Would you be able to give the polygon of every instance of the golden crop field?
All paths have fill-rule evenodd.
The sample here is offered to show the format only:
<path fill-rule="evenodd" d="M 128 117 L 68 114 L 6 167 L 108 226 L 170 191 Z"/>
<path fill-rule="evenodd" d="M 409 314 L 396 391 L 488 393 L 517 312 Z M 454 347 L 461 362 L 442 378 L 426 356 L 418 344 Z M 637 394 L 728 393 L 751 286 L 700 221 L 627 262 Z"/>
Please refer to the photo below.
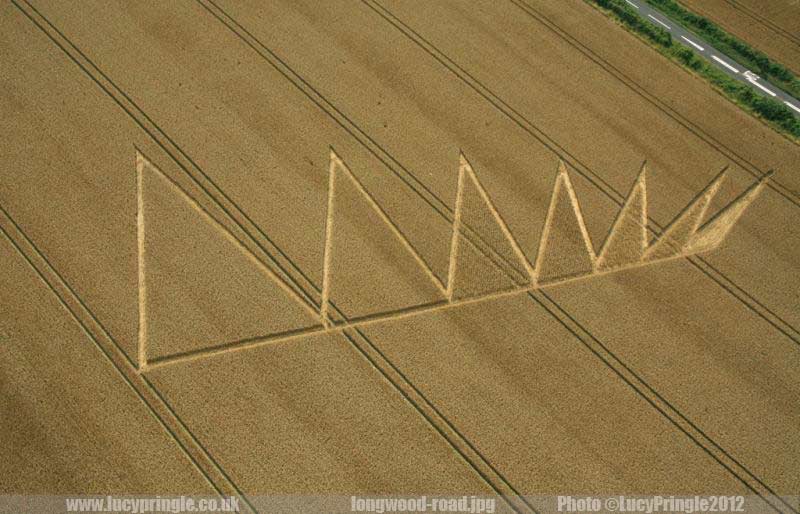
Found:
<path fill-rule="evenodd" d="M 0 5 L 0 512 L 17 512 L 23 497 L 33 512 L 73 497 L 233 496 L 242 512 L 363 512 L 361 498 L 426 496 L 492 500 L 489 512 L 587 511 L 556 505 L 560 496 L 742 496 L 746 512 L 799 512 L 800 488 L 800 147 L 748 114 L 582 0 L 430 1 L 197 0 L 193 2 L 6 0 Z M 789 0 L 700 2 L 685 2 L 795 70 L 800 69 L 797 8 Z M 752 34 L 739 6 L 764 18 Z"/>

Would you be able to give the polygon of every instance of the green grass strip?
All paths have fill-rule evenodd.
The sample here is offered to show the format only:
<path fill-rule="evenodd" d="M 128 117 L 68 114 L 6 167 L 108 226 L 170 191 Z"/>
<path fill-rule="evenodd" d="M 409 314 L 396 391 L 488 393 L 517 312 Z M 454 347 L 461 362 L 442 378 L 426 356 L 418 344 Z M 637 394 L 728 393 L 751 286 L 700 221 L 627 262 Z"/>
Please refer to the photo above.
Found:
<path fill-rule="evenodd" d="M 736 104 L 765 121 L 775 129 L 796 141 L 800 138 L 800 120 L 782 102 L 759 95 L 748 85 L 733 79 L 688 48 L 674 41 L 669 32 L 645 20 L 623 0 L 585 0 L 591 4 L 596 5 L 621 24 L 647 41 L 662 54 L 707 80 Z M 800 83 L 786 68 L 770 60 L 764 55 L 731 36 L 708 20 L 689 12 L 672 0 L 645 0 L 650 4 L 684 24 L 725 54 L 748 66 L 763 77 L 796 97 L 800 96 L 785 84 L 800 90 Z M 707 34 L 718 34 L 716 38 Z M 702 32 L 700 26 L 707 27 Z"/>
<path fill-rule="evenodd" d="M 685 27 L 703 38 L 718 50 L 739 62 L 796 98 L 800 98 L 800 81 L 792 72 L 782 65 L 772 60 L 766 55 L 726 32 L 711 21 L 688 10 L 673 0 L 645 0 L 651 5 L 679 22 Z"/>

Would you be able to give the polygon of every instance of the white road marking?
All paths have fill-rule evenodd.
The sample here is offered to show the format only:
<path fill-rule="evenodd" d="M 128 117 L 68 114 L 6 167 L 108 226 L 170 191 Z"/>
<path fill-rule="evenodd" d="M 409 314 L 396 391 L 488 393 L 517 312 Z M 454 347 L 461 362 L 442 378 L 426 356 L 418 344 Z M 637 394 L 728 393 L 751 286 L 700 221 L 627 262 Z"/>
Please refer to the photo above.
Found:
<path fill-rule="evenodd" d="M 773 97 L 777 96 L 776 93 L 767 88 L 756 81 L 757 76 L 753 77 L 749 71 L 744 74 L 749 82 L 768 94 Z M 739 73 L 738 69 L 715 55 L 711 55 L 712 59 L 731 71 L 735 73 Z M 692 46 L 701 51 L 705 51 L 704 47 L 684 36 L 680 37 Z M 648 17 L 657 23 L 665 27 L 667 30 L 671 30 L 671 27 L 662 21 L 648 13 Z M 799 113 L 800 113 L 800 107 L 797 106 L 787 101 L 783 102 L 789 107 Z M 639 10 L 639 6 L 630 0 L 625 0 L 628 4 Z"/>
<path fill-rule="evenodd" d="M 648 13 L 648 17 L 652 19 L 656 22 L 667 28 L 669 30 L 671 30 L 671 27 L 665 23 L 660 20 L 649 14 Z"/>
<path fill-rule="evenodd" d="M 749 82 L 765 92 L 774 98 L 777 94 L 757 82 L 752 80 L 749 80 Z"/>
<path fill-rule="evenodd" d="M 701 51 L 704 51 L 704 47 L 701 46 L 688 38 L 684 37 L 686 36 L 681 36 L 682 38 L 683 39 L 691 45 Z"/>
<path fill-rule="evenodd" d="M 735 73 L 739 73 L 739 70 L 721 59 L 715 55 L 712 55 L 712 59 L 713 59 Z"/>

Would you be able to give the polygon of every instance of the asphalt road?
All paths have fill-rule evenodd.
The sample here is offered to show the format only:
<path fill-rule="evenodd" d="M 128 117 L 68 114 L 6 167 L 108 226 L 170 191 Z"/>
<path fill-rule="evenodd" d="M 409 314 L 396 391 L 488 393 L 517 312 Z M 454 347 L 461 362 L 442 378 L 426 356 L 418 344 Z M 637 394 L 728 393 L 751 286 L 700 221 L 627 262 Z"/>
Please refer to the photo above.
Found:
<path fill-rule="evenodd" d="M 644 18 L 670 32 L 674 40 L 691 49 L 728 75 L 751 86 L 760 94 L 782 102 L 792 110 L 796 116 L 800 117 L 800 101 L 760 77 L 745 67 L 715 48 L 702 38 L 688 31 L 679 24 L 642 0 L 624 0 L 631 6 Z"/>

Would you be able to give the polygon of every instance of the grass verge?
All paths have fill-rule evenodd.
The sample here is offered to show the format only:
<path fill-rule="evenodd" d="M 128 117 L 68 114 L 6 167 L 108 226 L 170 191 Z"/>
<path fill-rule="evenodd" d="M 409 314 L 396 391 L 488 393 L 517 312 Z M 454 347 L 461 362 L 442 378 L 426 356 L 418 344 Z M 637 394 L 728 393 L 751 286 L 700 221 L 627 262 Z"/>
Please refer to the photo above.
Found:
<path fill-rule="evenodd" d="M 660 10 L 675 20 L 679 21 L 683 26 L 702 37 L 721 52 L 739 62 L 796 98 L 800 98 L 800 81 L 792 72 L 782 65 L 772 60 L 766 55 L 726 32 L 707 18 L 698 15 L 688 10 L 674 0 L 646 0 L 648 4 Z"/>
<path fill-rule="evenodd" d="M 662 54 L 707 80 L 733 102 L 758 117 L 777 130 L 796 142 L 800 141 L 800 120 L 781 102 L 759 95 L 753 88 L 730 77 L 688 48 L 674 41 L 669 32 L 644 20 L 623 0 L 585 0 L 595 5 L 625 27 L 647 41 Z M 728 34 L 708 20 L 689 12 L 672 0 L 645 0 L 702 36 L 723 53 L 752 68 L 762 76 L 796 97 L 800 97 L 800 81 L 784 67 L 770 60 L 764 55 Z M 703 31 L 699 30 L 700 26 L 705 27 Z"/>

